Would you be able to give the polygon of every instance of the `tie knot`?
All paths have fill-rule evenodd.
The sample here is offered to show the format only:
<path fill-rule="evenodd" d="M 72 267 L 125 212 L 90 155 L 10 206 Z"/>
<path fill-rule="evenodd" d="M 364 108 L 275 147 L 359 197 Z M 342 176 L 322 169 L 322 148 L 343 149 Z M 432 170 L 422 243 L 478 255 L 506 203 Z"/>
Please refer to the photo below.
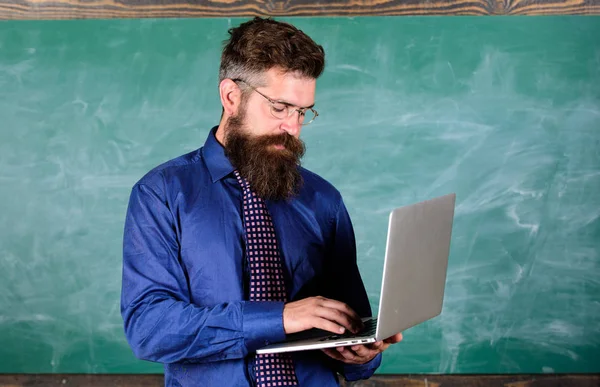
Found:
<path fill-rule="evenodd" d="M 238 182 L 242 188 L 245 195 L 252 195 L 252 191 L 249 182 L 245 178 L 241 176 L 238 170 L 234 170 L 234 174 Z"/>

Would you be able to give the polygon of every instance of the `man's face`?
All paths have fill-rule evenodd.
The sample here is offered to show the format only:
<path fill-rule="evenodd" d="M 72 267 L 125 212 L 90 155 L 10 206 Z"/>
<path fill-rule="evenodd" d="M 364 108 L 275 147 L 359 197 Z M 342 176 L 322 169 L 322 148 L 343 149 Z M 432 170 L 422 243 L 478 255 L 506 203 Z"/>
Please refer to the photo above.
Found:
<path fill-rule="evenodd" d="M 291 116 L 281 119 L 273 116 L 271 103 L 258 92 L 276 101 L 284 102 L 299 107 L 307 107 L 314 104 L 316 80 L 297 77 L 293 74 L 283 74 L 273 68 L 266 73 L 264 87 L 252 85 L 259 92 L 249 91 L 247 98 L 240 106 L 236 114 L 228 119 L 225 128 L 225 145 L 226 153 L 232 163 L 247 180 L 258 195 L 265 199 L 279 200 L 289 198 L 295 194 L 303 183 L 297 167 L 304 152 L 304 144 L 300 139 L 301 125 L 298 120 L 298 112 L 294 112 Z"/>
<path fill-rule="evenodd" d="M 315 79 L 300 77 L 292 73 L 283 74 L 276 69 L 271 69 L 265 73 L 265 86 L 261 87 L 256 85 L 250 85 L 257 88 L 259 92 L 274 100 L 288 103 L 297 107 L 306 107 L 314 105 L 316 83 Z M 254 136 L 280 134 L 285 132 L 294 137 L 299 138 L 302 126 L 298 123 L 298 113 L 296 112 L 290 117 L 283 119 L 274 118 L 270 111 L 270 104 L 263 96 L 253 91 L 249 96 L 247 107 L 247 119 L 246 124 L 248 128 Z"/>

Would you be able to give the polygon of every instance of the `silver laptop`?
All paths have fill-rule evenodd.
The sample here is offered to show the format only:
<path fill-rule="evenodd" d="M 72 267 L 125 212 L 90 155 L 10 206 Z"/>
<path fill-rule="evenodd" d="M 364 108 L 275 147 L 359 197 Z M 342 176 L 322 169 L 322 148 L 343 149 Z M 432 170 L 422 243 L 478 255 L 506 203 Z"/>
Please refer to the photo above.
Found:
<path fill-rule="evenodd" d="M 363 318 L 365 329 L 358 333 L 335 334 L 325 331 L 316 329 L 289 335 L 285 342 L 270 345 L 257 350 L 259 354 L 297 351 L 363 344 L 383 340 L 440 314 L 442 309 L 455 204 L 455 193 L 395 209 L 390 213 L 379 308 L 378 318 Z"/>

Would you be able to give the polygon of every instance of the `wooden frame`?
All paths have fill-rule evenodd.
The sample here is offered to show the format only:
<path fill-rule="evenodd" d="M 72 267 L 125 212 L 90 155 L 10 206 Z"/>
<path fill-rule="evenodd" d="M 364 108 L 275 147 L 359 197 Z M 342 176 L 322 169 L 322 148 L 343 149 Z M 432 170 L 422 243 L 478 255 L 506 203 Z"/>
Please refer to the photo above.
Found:
<path fill-rule="evenodd" d="M 178 18 L 201 17 L 298 16 L 347 16 L 422 15 L 554 15 L 559 14 L 600 15 L 600 0 L 435 0 L 431 1 L 417 0 L 366 0 L 358 2 L 342 1 L 296 0 L 215 0 L 83 0 L 0 0 L 0 20 L 31 19 L 77 19 L 100 18 L 156 18 L 170 17 Z"/>
<path fill-rule="evenodd" d="M 39 19 L 167 18 L 213 17 L 288 16 L 382 16 L 415 15 L 600 15 L 600 0 L 436 0 L 432 1 L 416 0 L 367 0 L 359 2 L 304 0 L 236 0 L 232 1 L 222 0 L 213 1 L 201 0 L 38 0 L 0 0 L 0 20 Z M 587 375 L 385 375 L 354 383 L 345 383 L 341 385 L 360 387 L 405 386 L 415 387 L 420 386 L 460 386 L 551 387 L 558 386 L 591 387 L 600 386 L 600 375 Z M 124 387 L 163 386 L 163 375 L 69 375 L 0 374 L 0 387 L 49 386 Z"/>
<path fill-rule="evenodd" d="M 591 375 L 395 375 L 375 376 L 367 380 L 350 383 L 343 382 L 342 387 L 477 387 L 481 386 L 490 387 L 557 387 L 561 386 L 576 387 L 596 387 L 600 385 L 600 375 L 595 374 Z M 24 375 L 0 374 L 0 387 L 27 387 L 58 386 L 81 387 L 160 387 L 164 385 L 163 375 L 92 375 L 64 374 L 34 374 Z"/>

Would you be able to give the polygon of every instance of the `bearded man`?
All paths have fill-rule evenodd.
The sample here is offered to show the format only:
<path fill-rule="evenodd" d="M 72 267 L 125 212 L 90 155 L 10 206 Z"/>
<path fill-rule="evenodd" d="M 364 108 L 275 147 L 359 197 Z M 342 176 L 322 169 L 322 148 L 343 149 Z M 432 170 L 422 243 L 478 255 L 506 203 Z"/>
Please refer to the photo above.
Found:
<path fill-rule="evenodd" d="M 314 109 L 316 80 L 324 69 L 324 51 L 312 39 L 292 25 L 268 19 L 255 18 L 229 31 L 230 37 L 222 52 L 219 80 L 219 92 L 223 109 L 219 125 L 213 128 L 202 148 L 167 162 L 146 174 L 132 189 L 125 224 L 121 308 L 127 340 L 138 358 L 165 363 L 165 386 L 337 386 L 339 374 L 348 380 L 369 378 L 381 363 L 381 353 L 391 344 L 401 340 L 401 334 L 375 344 L 275 355 L 255 355 L 258 348 L 286 339 L 286 335 L 317 328 L 336 333 L 357 332 L 362 328 L 361 317 L 371 316 L 371 309 L 357 265 L 353 227 L 339 191 L 324 179 L 299 166 L 306 147 L 299 137 L 303 126 L 310 124 L 318 115 Z"/>

